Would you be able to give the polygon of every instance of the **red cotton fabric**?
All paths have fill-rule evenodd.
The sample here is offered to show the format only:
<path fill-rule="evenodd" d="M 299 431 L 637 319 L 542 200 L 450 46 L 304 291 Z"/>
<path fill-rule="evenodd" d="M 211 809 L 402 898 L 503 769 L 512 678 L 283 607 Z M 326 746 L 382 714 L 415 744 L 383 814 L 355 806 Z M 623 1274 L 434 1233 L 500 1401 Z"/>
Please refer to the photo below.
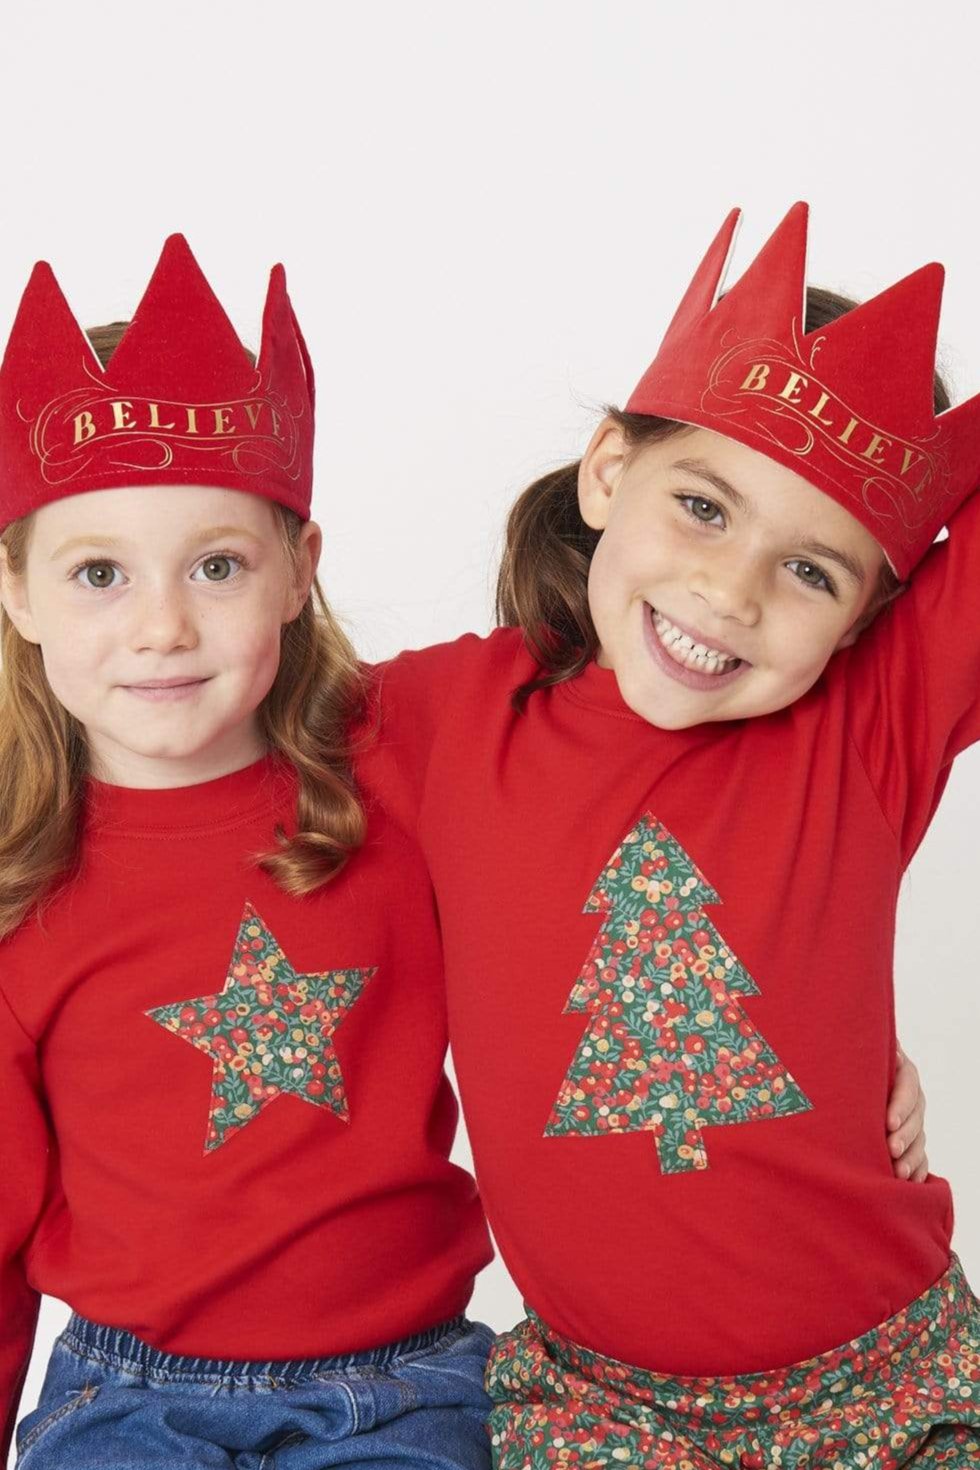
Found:
<path fill-rule="evenodd" d="M 798 1362 L 851 1340 L 918 1298 L 949 1267 L 953 1213 L 949 1184 L 933 1175 L 922 1185 L 896 1179 L 886 1142 L 886 1106 L 895 1072 L 893 947 L 900 880 L 931 819 L 956 754 L 980 737 L 980 497 L 972 497 L 923 560 L 908 590 L 850 647 L 835 654 L 808 695 L 775 715 L 668 731 L 644 722 L 622 702 L 614 674 L 592 663 L 580 678 L 532 694 L 522 716 L 508 698 L 536 667 L 516 629 L 404 654 L 378 670 L 384 736 L 373 755 L 403 823 L 416 822 L 438 901 L 446 967 L 451 1043 L 483 1204 L 503 1256 L 528 1305 L 556 1332 L 608 1357 L 670 1375 L 745 1374 Z M 547 1135 L 549 1120 L 590 1018 L 567 1002 L 591 956 L 603 915 L 585 906 L 611 855 L 646 812 L 668 829 L 719 896 L 704 911 L 756 985 L 740 999 L 743 1014 L 789 1071 L 810 1104 L 790 1114 L 703 1128 L 707 1167 L 664 1173 L 649 1131 Z M 943 1006 L 944 976 L 923 976 L 923 1005 Z"/>
<path fill-rule="evenodd" d="M 0 530 L 19 517 L 60 498 L 97 489 L 151 485 L 212 485 L 246 491 L 281 503 L 306 520 L 310 515 L 315 394 L 313 368 L 288 294 L 282 264 L 271 271 L 263 315 L 261 347 L 254 365 L 182 235 L 168 237 L 146 291 L 104 370 L 45 261 L 37 262 L 24 292 L 0 368 Z"/>
<path fill-rule="evenodd" d="M 741 211 L 731 210 L 700 265 L 653 360 L 628 401 L 626 410 L 698 425 L 736 439 L 805 477 L 856 517 L 884 549 L 898 576 L 904 580 L 980 479 L 980 394 L 936 416 L 934 408 L 935 356 L 944 274 L 941 264 L 927 264 L 879 294 L 808 334 L 805 329 L 808 205 L 795 204 L 736 283 L 722 293 Z"/>
<path fill-rule="evenodd" d="M 272 848 L 275 823 L 295 831 L 295 773 L 271 754 L 238 772 L 194 786 L 146 791 L 90 782 L 81 869 L 41 916 L 27 920 L 0 945 L 0 1151 L 4 1163 L 0 1223 L 0 1459 L 9 1444 L 42 1292 L 100 1323 L 131 1331 L 160 1350 L 197 1356 L 263 1359 L 333 1355 L 392 1342 L 459 1314 L 491 1250 L 473 1180 L 448 1160 L 458 1109 L 443 1070 L 447 1026 L 432 894 L 417 849 L 371 797 L 367 842 L 337 879 L 299 900 L 286 894 L 248 858 Z M 238 1032 L 258 1019 L 247 994 L 255 973 L 232 960 L 243 915 L 247 944 L 259 951 L 264 1010 L 276 1019 L 252 1034 L 244 1060 L 255 1059 L 268 1032 L 281 1092 L 251 1102 L 222 1097 L 214 1056 L 234 1069 Z M 301 1043 L 311 1010 L 274 985 L 293 975 L 310 977 L 311 992 L 345 995 L 352 976 L 361 989 L 344 1009 L 318 1063 Z M 173 1033 L 148 1011 L 178 1007 L 188 1035 Z M 221 999 L 228 983 L 247 1018 Z M 214 1046 L 210 1054 L 187 1042 L 192 1034 Z"/>

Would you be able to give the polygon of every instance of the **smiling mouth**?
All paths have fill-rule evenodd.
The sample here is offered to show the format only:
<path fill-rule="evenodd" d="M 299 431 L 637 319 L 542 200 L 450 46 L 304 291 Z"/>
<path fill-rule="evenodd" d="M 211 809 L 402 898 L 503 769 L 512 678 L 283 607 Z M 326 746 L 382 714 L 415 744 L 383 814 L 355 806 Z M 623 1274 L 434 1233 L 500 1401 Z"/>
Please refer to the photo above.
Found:
<path fill-rule="evenodd" d="M 716 675 L 731 673 L 744 662 L 741 658 L 733 656 L 697 641 L 674 624 L 655 608 L 648 604 L 650 620 L 658 641 L 667 656 L 682 667 L 701 674 Z"/>

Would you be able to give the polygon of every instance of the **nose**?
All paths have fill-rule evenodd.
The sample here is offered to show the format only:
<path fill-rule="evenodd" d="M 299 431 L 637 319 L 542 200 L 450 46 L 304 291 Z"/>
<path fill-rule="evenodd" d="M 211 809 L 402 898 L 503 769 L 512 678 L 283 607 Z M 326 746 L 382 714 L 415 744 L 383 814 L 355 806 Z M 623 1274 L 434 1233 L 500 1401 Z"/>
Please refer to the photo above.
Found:
<path fill-rule="evenodd" d="M 754 559 L 744 549 L 718 544 L 711 554 L 700 559 L 691 570 L 689 581 L 690 590 L 716 617 L 753 627 L 758 621 L 761 610 L 763 572 Z"/>
<path fill-rule="evenodd" d="M 192 613 L 191 600 L 177 585 L 145 583 L 130 600 L 132 612 L 131 645 L 136 652 L 145 649 L 163 653 L 178 649 L 195 647 L 200 639 Z"/>

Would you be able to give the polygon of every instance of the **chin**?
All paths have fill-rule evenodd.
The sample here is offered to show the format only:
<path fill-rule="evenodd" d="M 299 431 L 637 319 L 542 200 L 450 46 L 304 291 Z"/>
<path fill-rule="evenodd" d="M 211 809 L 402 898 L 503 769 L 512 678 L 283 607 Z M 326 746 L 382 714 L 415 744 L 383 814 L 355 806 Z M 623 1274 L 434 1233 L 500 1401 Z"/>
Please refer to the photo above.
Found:
<path fill-rule="evenodd" d="M 663 710 L 659 710 L 656 718 L 644 712 L 641 716 L 649 723 L 664 731 L 677 731 L 693 727 L 720 718 L 717 716 L 710 716 L 699 714 L 693 714 L 683 715 L 679 713 L 675 716 Z M 736 718 L 731 715 L 724 715 L 725 719 Z"/>
<path fill-rule="evenodd" d="M 187 760 L 194 757 L 207 747 L 213 737 L 201 736 L 200 732 L 156 732 L 144 727 L 129 727 L 117 733 L 106 732 L 109 739 L 132 755 L 151 760 Z"/>
<path fill-rule="evenodd" d="M 638 716 L 651 725 L 664 730 L 679 730 L 704 722 L 704 715 L 696 713 L 693 707 L 685 711 L 674 701 L 646 690 L 636 695 L 621 685 L 620 690 L 625 704 Z"/>
<path fill-rule="evenodd" d="M 196 748 L 186 748 L 170 743 L 141 742 L 136 739 L 117 739 L 116 744 L 130 756 L 145 760 L 166 762 L 177 761 L 185 761 L 192 758 L 198 753 Z"/>

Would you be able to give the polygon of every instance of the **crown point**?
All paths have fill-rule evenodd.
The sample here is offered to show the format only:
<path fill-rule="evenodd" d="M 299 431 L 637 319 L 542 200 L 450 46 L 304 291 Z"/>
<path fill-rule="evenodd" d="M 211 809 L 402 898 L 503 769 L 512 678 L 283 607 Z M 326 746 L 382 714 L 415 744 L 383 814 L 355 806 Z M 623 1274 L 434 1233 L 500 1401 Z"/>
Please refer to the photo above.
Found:
<path fill-rule="evenodd" d="M 783 223 L 789 225 L 802 233 L 805 240 L 808 236 L 810 209 L 808 201 L 798 200 L 791 206 Z"/>
<path fill-rule="evenodd" d="M 165 240 L 158 259 L 156 270 L 164 269 L 170 271 L 182 269 L 200 273 L 200 267 L 185 235 L 180 232 L 172 232 Z"/>
<path fill-rule="evenodd" d="M 677 337 L 683 337 L 713 306 L 723 283 L 733 251 L 742 211 L 737 206 L 730 209 L 703 258 L 667 329 L 664 340 L 665 345 Z"/>
<path fill-rule="evenodd" d="M 103 371 L 46 260 L 34 264 L 0 366 L 0 527 L 63 494 L 118 485 L 121 472 L 135 485 L 200 483 L 262 495 L 286 505 L 304 519 L 309 517 L 314 416 L 313 373 L 286 290 L 282 264 L 273 267 L 259 373 L 180 232 L 166 238 L 153 274 L 111 358 L 110 375 Z"/>
<path fill-rule="evenodd" d="M 717 306 L 717 321 L 745 336 L 757 335 L 760 321 L 767 320 L 779 324 L 778 330 L 784 330 L 793 320 L 801 324 L 804 311 L 809 206 L 803 201 L 796 201 L 788 210 L 755 257 Z"/>
<path fill-rule="evenodd" d="M 270 271 L 263 315 L 264 329 L 269 324 L 272 314 L 277 313 L 283 314 L 288 317 L 290 308 L 286 282 L 285 268 L 281 264 L 275 264 Z"/>
<path fill-rule="evenodd" d="M 831 365 L 839 372 L 850 371 L 857 379 L 863 392 L 854 391 L 856 405 L 881 414 L 883 397 L 887 402 L 892 422 L 904 422 L 907 432 L 924 430 L 934 417 L 935 356 L 945 272 L 940 264 L 934 262 L 918 268 L 876 296 L 866 300 L 807 337 L 822 339 L 820 362 L 824 367 Z M 886 395 L 878 364 L 896 364 L 896 370 Z"/>
<path fill-rule="evenodd" d="M 739 212 L 733 210 L 702 261 L 655 359 L 627 401 L 628 411 L 669 417 L 718 431 L 796 470 L 850 511 L 877 538 L 898 575 L 904 578 L 930 545 L 938 528 L 980 480 L 980 395 L 938 415 L 935 408 L 935 353 L 945 272 L 940 262 L 929 262 L 881 293 L 805 333 L 808 204 L 801 200 L 794 203 L 740 278 L 721 296 L 715 294 Z"/>
<path fill-rule="evenodd" d="M 47 261 L 41 260 L 34 265 L 28 280 L 24 295 L 33 294 L 42 291 L 64 300 L 63 293 L 51 265 Z"/>
<path fill-rule="evenodd" d="M 235 330 L 202 271 L 184 235 L 177 233 L 168 236 L 148 285 L 112 357 L 113 383 L 125 384 L 131 376 L 147 383 L 151 391 L 178 397 L 183 383 L 195 381 L 195 363 L 200 339 L 207 341 L 211 371 L 233 383 L 237 375 L 245 388 L 252 376 L 251 364 Z M 193 332 L 188 331 L 188 323 L 193 323 Z"/>
<path fill-rule="evenodd" d="M 22 296 L 4 355 L 4 365 L 9 366 L 16 358 L 34 362 L 38 356 L 38 337 L 45 339 L 43 363 L 39 363 L 35 374 L 40 380 L 49 370 L 54 377 L 68 363 L 87 360 L 91 355 L 91 349 L 74 316 L 51 266 L 47 261 L 38 261 L 34 266 Z"/>
<path fill-rule="evenodd" d="M 270 373 L 273 361 L 282 364 L 291 363 L 294 383 L 302 383 L 312 405 L 315 401 L 315 380 L 311 359 L 287 292 L 285 270 L 281 263 L 272 267 L 263 315 L 262 339 L 258 360 L 258 370 L 264 375 Z"/>

